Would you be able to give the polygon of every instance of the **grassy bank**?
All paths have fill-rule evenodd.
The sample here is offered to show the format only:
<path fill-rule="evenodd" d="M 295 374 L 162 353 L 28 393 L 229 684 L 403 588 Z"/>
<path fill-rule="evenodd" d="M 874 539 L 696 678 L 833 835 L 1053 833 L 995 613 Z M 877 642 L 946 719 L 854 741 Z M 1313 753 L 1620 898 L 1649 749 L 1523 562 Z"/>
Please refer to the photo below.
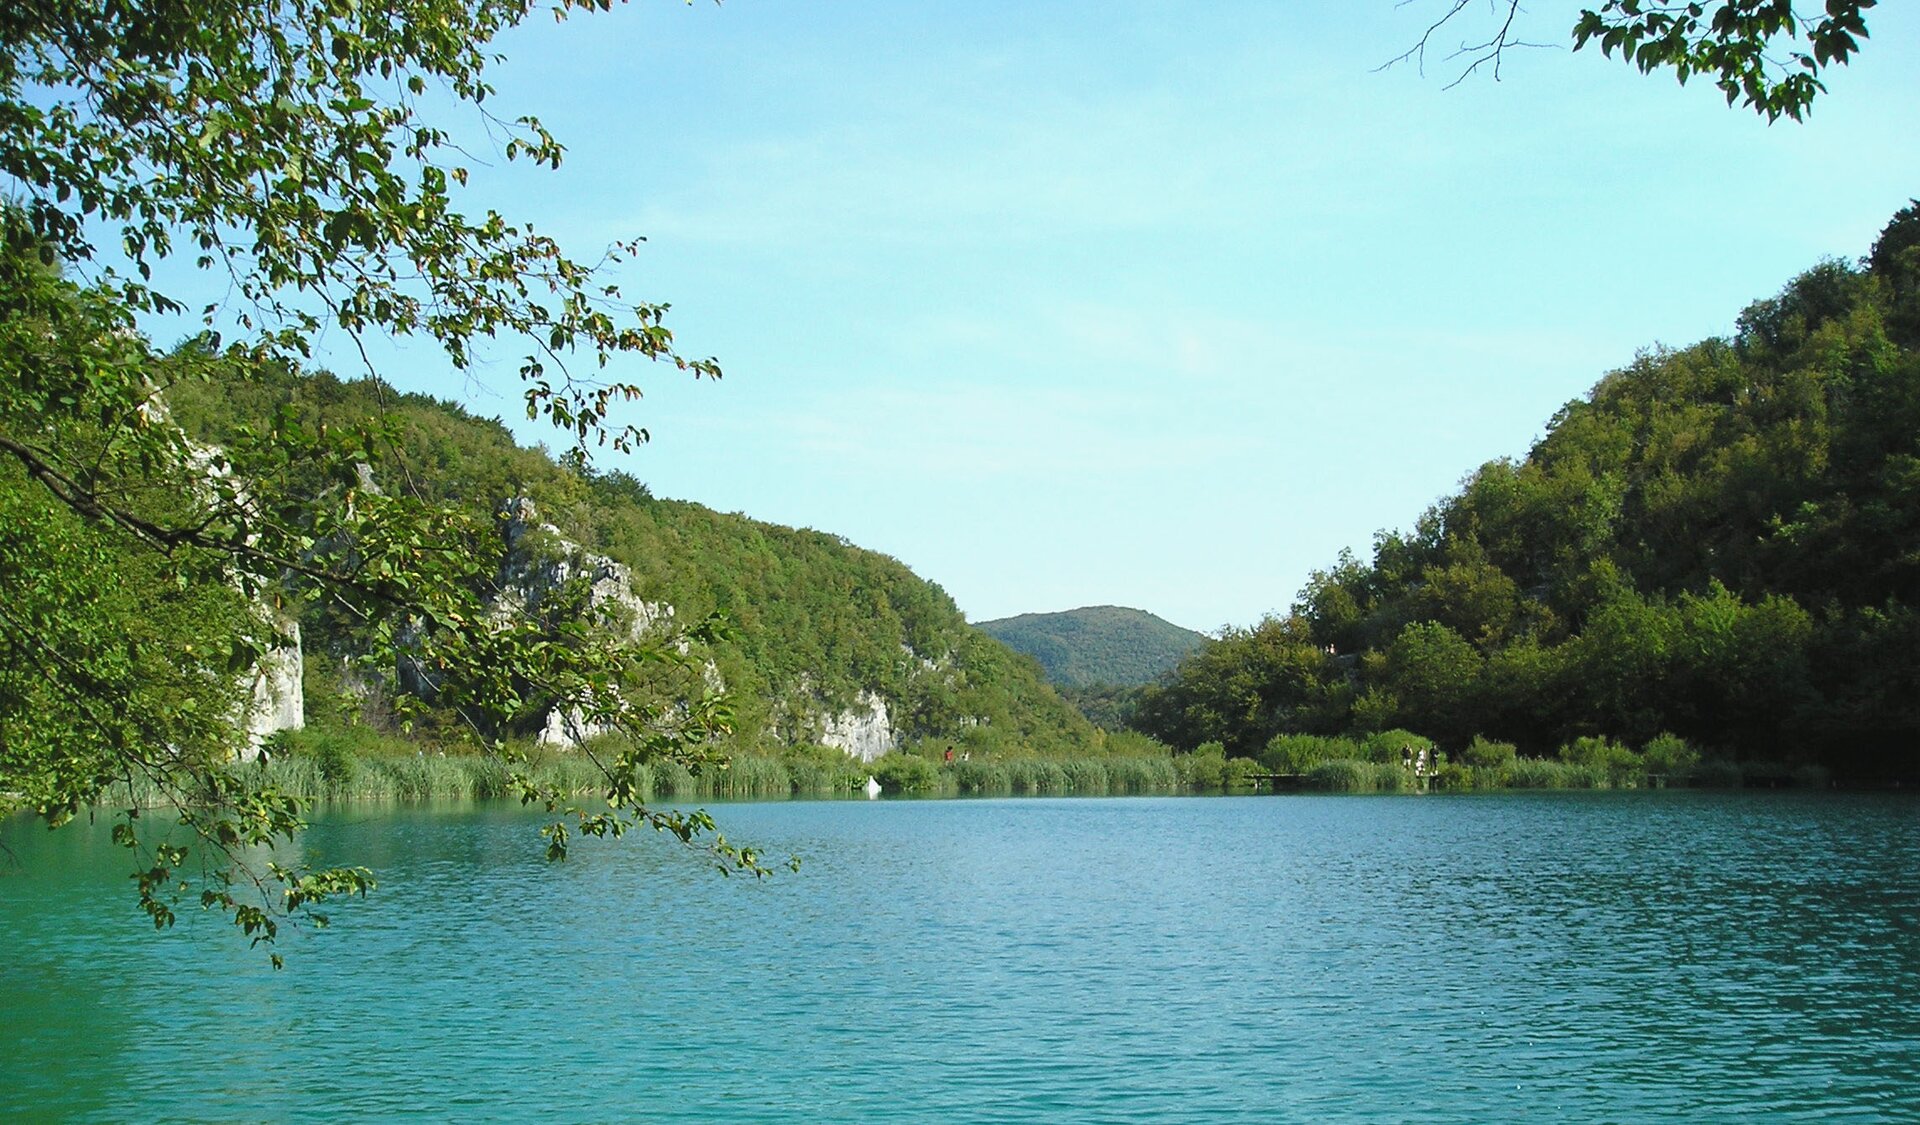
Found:
<path fill-rule="evenodd" d="M 846 797 L 862 792 L 870 775 L 892 796 L 1139 796 L 1253 792 L 1257 775 L 1280 773 L 1297 777 L 1302 790 L 1332 793 L 1638 788 L 1668 786 L 1826 786 L 1824 771 L 1781 764 L 1705 761 L 1673 745 L 1635 752 L 1602 740 L 1563 749 L 1560 758 L 1519 757 L 1508 744 L 1477 740 L 1452 759 L 1418 736 L 1398 730 L 1364 740 L 1280 735 L 1259 759 L 1230 758 L 1215 744 L 1182 755 L 1145 739 L 1115 742 L 1124 751 L 1094 758 L 970 754 L 950 763 L 933 747 L 916 747 L 864 763 L 824 747 L 799 747 L 777 754 L 736 754 L 726 766 L 694 772 L 665 761 L 641 766 L 641 786 L 648 801 Z M 597 765 L 584 753 L 520 746 L 516 764 L 491 755 L 426 748 L 419 742 L 356 728 L 295 732 L 278 738 L 266 758 L 236 768 L 308 802 L 478 800 L 516 797 L 512 776 L 517 769 L 541 786 L 584 797 L 599 793 L 605 784 Z M 163 804 L 157 789 L 120 784 L 101 796 L 103 806 Z M 1401 758 L 1402 748 L 1432 751 L 1433 773 L 1424 783 Z"/>
<path fill-rule="evenodd" d="M 1414 767 L 1424 753 L 1428 769 L 1424 787 L 1434 791 L 1573 789 L 1622 789 L 1675 787 L 1827 787 L 1831 778 L 1821 767 L 1768 761 L 1737 762 L 1704 758 L 1697 749 L 1673 735 L 1659 735 L 1638 750 L 1603 737 L 1580 738 L 1560 748 L 1554 757 L 1520 756 L 1514 745 L 1478 736 L 1452 756 L 1439 749 L 1431 740 L 1403 729 L 1357 738 L 1283 734 L 1272 739 L 1258 759 L 1267 770 L 1302 777 L 1303 788 L 1331 792 L 1398 792 L 1423 788 L 1423 779 Z"/>

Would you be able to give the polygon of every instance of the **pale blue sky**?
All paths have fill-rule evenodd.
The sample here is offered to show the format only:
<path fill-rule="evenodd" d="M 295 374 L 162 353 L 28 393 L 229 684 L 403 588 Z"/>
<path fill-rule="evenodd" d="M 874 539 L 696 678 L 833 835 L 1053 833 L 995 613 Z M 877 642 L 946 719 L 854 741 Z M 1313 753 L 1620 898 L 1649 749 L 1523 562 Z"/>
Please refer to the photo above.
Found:
<path fill-rule="evenodd" d="M 571 149 L 560 174 L 483 170 L 476 194 L 572 242 L 577 253 L 635 233 L 650 241 L 624 279 L 632 296 L 673 302 L 669 324 L 688 351 L 721 359 L 726 380 L 695 385 L 665 368 L 632 370 L 650 393 L 635 415 L 655 441 L 619 464 L 665 495 L 836 534 L 897 557 L 950 592 L 972 620 L 1106 602 L 1132 605 L 1207 631 L 1287 608 L 1309 571 L 1413 518 L 1487 458 L 1523 454 L 1558 406 L 1645 347 L 1728 332 L 1738 311 L 1825 255 L 1856 256 L 1920 186 L 1913 122 L 1920 93 L 1920 12 L 1896 3 L 1872 13 L 1873 40 L 1804 124 L 1768 125 L 1715 92 L 1559 48 L 1510 56 L 1504 76 L 1443 89 L 1452 69 L 1372 71 L 1411 42 L 1438 1 L 1340 3 L 918 3 L 644 0 L 609 14 L 530 24 L 502 42 L 501 106 L 539 115 Z M 418 348 L 381 354 L 397 384 L 463 398 L 479 413 L 519 415 L 510 353 L 474 387 Z M 1578 4 L 1537 4 L 1529 36 L 1564 42 Z"/>

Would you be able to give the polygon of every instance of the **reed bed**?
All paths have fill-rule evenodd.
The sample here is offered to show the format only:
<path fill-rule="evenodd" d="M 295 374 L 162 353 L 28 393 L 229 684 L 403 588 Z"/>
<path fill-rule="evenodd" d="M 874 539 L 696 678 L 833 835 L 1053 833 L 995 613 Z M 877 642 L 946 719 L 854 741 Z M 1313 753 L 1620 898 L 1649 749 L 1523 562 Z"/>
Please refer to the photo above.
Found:
<path fill-rule="evenodd" d="M 862 790 L 871 776 L 889 793 L 928 796 L 1123 796 L 1250 791 L 1254 776 L 1277 765 L 1299 766 L 1305 789 L 1331 793 L 1393 793 L 1415 789 L 1420 783 L 1398 758 L 1403 731 L 1391 737 L 1360 741 L 1287 735 L 1274 739 L 1261 760 L 1227 757 L 1216 744 L 1188 754 L 1127 754 L 1066 758 L 988 755 L 943 763 L 928 755 L 900 751 L 866 763 L 820 747 L 797 747 L 779 754 L 743 753 L 695 773 L 679 763 L 657 762 L 639 766 L 640 789 L 646 801 L 849 796 Z M 518 763 L 484 754 L 431 751 L 395 737 L 355 730 L 300 732 L 273 745 L 265 758 L 233 767 L 253 779 L 311 803 L 499 799 L 517 796 L 516 771 L 542 788 L 578 797 L 602 792 L 607 782 L 589 755 L 521 746 Z M 1430 783 L 1435 790 L 1564 789 L 1632 788 L 1652 784 L 1698 785 L 1787 784 L 1823 788 L 1828 782 L 1825 772 L 1773 763 L 1686 762 L 1686 773 L 1650 774 L 1640 756 L 1599 740 L 1563 750 L 1560 758 L 1513 757 L 1509 746 L 1476 741 L 1458 761 L 1444 761 Z M 100 797 L 101 806 L 154 806 L 168 803 L 168 795 L 148 780 L 111 785 Z"/>
<path fill-rule="evenodd" d="M 1349 758 L 1342 758 L 1323 762 L 1304 773 L 1305 788 L 1328 792 L 1361 793 L 1399 792 L 1413 787 L 1411 776 L 1400 765 Z"/>

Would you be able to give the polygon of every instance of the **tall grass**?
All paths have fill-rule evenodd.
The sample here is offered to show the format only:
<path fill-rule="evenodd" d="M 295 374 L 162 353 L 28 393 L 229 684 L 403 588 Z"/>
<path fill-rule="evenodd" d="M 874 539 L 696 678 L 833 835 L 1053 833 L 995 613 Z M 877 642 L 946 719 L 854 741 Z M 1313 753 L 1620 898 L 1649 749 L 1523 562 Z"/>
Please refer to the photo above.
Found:
<path fill-rule="evenodd" d="M 1400 792 L 1412 787 L 1411 775 L 1397 762 L 1376 762 L 1352 758 L 1339 758 L 1321 762 L 1306 772 L 1304 784 L 1311 789 L 1331 792 L 1354 793 Z"/>
<path fill-rule="evenodd" d="M 1603 766 L 1583 765 L 1541 758 L 1518 757 L 1510 764 L 1493 772 L 1498 787 L 1521 789 L 1581 789 L 1604 788 L 1608 786 L 1609 776 Z"/>
<path fill-rule="evenodd" d="M 1248 791 L 1254 774 L 1280 767 L 1302 774 L 1307 789 L 1337 793 L 1393 793 L 1420 784 L 1401 763 L 1398 748 L 1418 736 L 1397 730 L 1368 740 L 1298 735 L 1277 736 L 1257 760 L 1227 757 L 1216 743 L 1187 754 L 1140 753 L 1070 758 L 985 754 L 948 763 L 905 750 L 865 763 L 824 747 L 795 747 L 779 753 L 737 753 L 724 766 L 707 766 L 696 774 L 678 763 L 656 762 L 639 766 L 639 786 L 646 801 L 847 796 L 859 792 L 871 775 L 889 792 L 934 796 L 1160 795 Z M 357 728 L 295 732 L 278 738 L 265 758 L 233 768 L 308 802 L 365 801 L 484 800 L 517 796 L 512 777 L 517 771 L 542 788 L 580 797 L 604 791 L 606 779 L 589 755 L 524 745 L 515 764 L 491 755 L 429 751 L 419 744 Z M 1515 756 L 1510 745 L 1480 739 L 1438 769 L 1431 787 L 1446 790 L 1619 788 L 1648 784 L 1642 755 L 1601 739 L 1578 740 L 1553 759 Z M 1825 773 L 1772 763 L 1703 762 L 1680 741 L 1664 735 L 1647 749 L 1645 759 L 1674 771 L 1658 779 L 1734 786 L 1759 783 L 1826 787 Z M 169 794 L 145 781 L 111 786 L 98 801 L 107 806 L 167 804 Z"/>

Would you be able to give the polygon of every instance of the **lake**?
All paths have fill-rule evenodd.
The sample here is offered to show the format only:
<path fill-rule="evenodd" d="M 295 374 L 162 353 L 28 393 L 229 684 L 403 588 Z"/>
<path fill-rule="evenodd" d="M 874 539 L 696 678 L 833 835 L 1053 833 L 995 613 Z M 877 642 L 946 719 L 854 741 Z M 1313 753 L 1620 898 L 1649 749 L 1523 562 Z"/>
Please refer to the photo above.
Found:
<path fill-rule="evenodd" d="M 336 808 L 303 837 L 307 859 L 371 864 L 382 882 L 371 899 L 337 908 L 332 929 L 286 938 L 281 973 L 219 923 L 196 915 L 157 937 L 133 906 L 125 856 L 86 828 L 51 834 L 19 819 L 0 826 L 0 951 L 0 1118 L 124 1120 L 461 1117 L 589 1120 L 1151 1122 L 1598 1120 L 1920 1120 L 1920 801 L 1900 794 L 1561 792 L 1467 796 L 951 800 L 710 805 L 731 838 L 802 855 L 803 869 L 760 882 L 723 878 L 658 837 L 580 843 L 562 865 L 542 861 L 535 817 L 510 806 Z"/>

